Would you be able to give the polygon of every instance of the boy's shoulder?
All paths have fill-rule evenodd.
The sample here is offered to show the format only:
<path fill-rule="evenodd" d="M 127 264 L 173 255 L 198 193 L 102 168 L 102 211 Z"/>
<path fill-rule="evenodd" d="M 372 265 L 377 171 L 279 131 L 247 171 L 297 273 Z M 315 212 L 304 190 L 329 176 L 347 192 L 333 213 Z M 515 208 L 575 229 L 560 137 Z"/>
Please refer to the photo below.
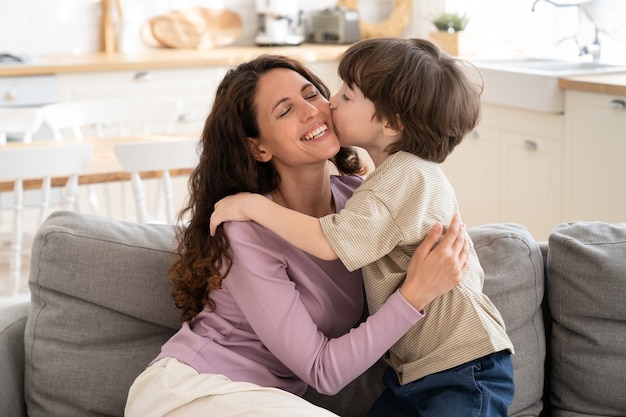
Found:
<path fill-rule="evenodd" d="M 404 188 L 412 188 L 421 184 L 432 183 L 436 183 L 440 180 L 444 180 L 445 175 L 439 164 L 426 160 L 415 155 L 404 151 L 399 151 L 391 155 L 368 176 L 361 190 L 372 190 L 379 192 L 389 189 L 399 192 Z"/>
<path fill-rule="evenodd" d="M 397 173 L 399 175 L 405 175 L 409 172 L 413 172 L 427 170 L 439 170 L 440 168 L 438 164 L 424 159 L 411 153 L 404 151 L 398 151 L 389 156 L 372 174 L 387 176 L 393 173 Z"/>

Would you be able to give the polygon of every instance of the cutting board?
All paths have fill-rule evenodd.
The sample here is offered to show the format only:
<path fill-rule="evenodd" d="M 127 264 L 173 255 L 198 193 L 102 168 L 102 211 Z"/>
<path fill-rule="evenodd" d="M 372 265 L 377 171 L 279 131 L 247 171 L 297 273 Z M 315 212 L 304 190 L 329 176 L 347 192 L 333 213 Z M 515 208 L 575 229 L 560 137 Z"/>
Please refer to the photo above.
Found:
<path fill-rule="evenodd" d="M 176 10 L 149 19 L 144 25 L 142 32 L 142 38 L 149 46 L 192 49 L 208 49 L 220 46 L 231 45 L 242 36 L 242 23 L 239 15 L 230 10 L 195 7 L 187 10 Z"/>

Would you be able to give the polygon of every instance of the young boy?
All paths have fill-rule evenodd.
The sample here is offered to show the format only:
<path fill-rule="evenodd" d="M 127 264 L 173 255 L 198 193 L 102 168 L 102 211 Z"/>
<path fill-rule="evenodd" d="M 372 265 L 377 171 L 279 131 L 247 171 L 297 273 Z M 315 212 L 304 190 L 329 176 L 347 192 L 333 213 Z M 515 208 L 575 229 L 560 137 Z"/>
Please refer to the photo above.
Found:
<path fill-rule="evenodd" d="M 347 50 L 339 65 L 339 74 L 343 82 L 341 89 L 330 101 L 333 109 L 333 124 L 342 146 L 360 146 L 368 152 L 376 167 L 339 213 L 317 219 L 288 210 L 259 195 L 241 194 L 221 199 L 211 220 L 211 229 L 226 220 L 255 220 L 308 253 L 327 260 L 339 258 L 351 270 L 362 268 L 369 311 L 373 313 L 402 282 L 412 253 L 434 223 L 449 224 L 458 207 L 454 191 L 439 165 L 476 125 L 480 111 L 481 82 L 470 77 L 469 70 L 474 68 L 442 52 L 437 46 L 426 40 L 397 38 L 375 38 L 358 42 Z M 391 367 L 385 375 L 386 389 L 370 411 L 369 416 L 507 416 L 514 392 L 513 373 L 510 355 L 514 350 L 498 310 L 482 291 L 484 275 L 474 248 L 470 245 L 469 269 L 462 283 L 452 291 L 432 302 L 426 309 L 426 317 L 409 330 L 387 353 L 386 358 Z"/>

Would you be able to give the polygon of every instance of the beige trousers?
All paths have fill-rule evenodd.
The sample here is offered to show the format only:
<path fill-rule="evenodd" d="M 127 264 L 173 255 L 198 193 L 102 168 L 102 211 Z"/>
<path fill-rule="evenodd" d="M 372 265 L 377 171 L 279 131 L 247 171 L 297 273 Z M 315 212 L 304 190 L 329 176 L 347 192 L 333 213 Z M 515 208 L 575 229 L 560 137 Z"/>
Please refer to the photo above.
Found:
<path fill-rule="evenodd" d="M 280 389 L 263 387 L 245 382 L 234 382 L 222 375 L 197 373 L 194 369 L 172 358 L 157 361 L 137 377 L 130 389 L 125 410 L 125 417 L 202 417 L 206 416 L 239 417 L 339 417 L 335 414 L 312 404 L 298 396 Z"/>

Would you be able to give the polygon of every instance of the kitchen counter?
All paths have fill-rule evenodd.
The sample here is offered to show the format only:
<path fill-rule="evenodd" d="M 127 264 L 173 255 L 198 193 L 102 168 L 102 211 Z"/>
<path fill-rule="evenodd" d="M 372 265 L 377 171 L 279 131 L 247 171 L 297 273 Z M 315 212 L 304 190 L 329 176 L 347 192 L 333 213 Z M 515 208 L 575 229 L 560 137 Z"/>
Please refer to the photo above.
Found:
<path fill-rule="evenodd" d="M 31 64 L 5 65 L 0 65 L 0 76 L 16 76 L 67 73 L 79 73 L 103 71 L 132 70 L 166 68 L 234 65 L 264 53 L 277 53 L 291 56 L 303 62 L 308 63 L 338 60 L 349 45 L 319 44 L 304 44 L 299 46 L 277 47 L 235 46 L 203 50 L 158 49 L 131 54 L 114 53 L 110 54 L 102 53 L 96 53 L 77 55 L 47 55 L 39 57 L 37 61 Z"/>
<path fill-rule="evenodd" d="M 614 74 L 590 75 L 570 77 L 564 77 L 559 79 L 559 87 L 564 90 L 574 90 L 595 93 L 617 95 L 626 95 L 626 73 L 612 73 Z"/>
<path fill-rule="evenodd" d="M 39 56 L 36 62 L 16 65 L 0 65 L 0 77 L 38 75 L 68 73 L 83 73 L 105 71 L 140 70 L 147 69 L 195 67 L 234 65 L 264 53 L 276 53 L 288 55 L 307 63 L 338 61 L 344 52 L 350 45 L 318 44 L 305 44 L 298 46 L 274 47 L 242 46 L 223 47 L 206 50 L 156 49 L 131 54 L 115 53 L 94 53 L 77 55 L 65 54 Z M 559 87 L 563 90 L 574 90 L 605 94 L 626 95 L 626 73 L 607 74 L 563 77 L 559 79 Z"/>

